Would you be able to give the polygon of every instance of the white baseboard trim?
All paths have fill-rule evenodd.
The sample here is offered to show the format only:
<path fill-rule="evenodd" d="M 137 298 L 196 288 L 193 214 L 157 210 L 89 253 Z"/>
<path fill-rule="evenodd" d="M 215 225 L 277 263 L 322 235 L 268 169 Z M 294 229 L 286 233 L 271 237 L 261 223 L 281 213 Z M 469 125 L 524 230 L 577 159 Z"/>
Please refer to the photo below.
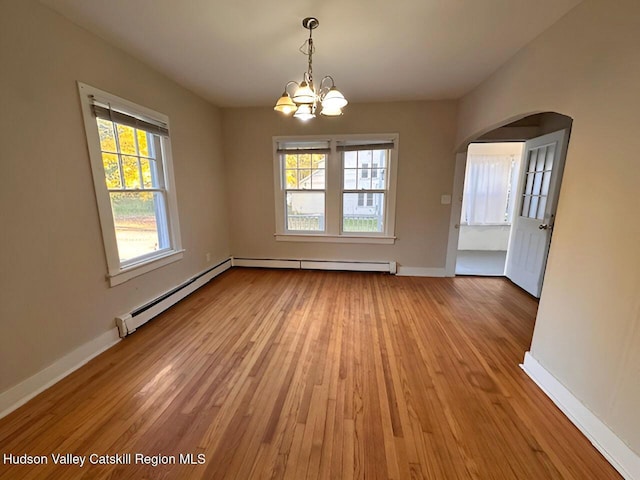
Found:
<path fill-rule="evenodd" d="M 59 381 L 120 341 L 117 328 L 114 328 L 75 349 L 49 366 L 4 392 L 0 393 L 0 418 L 4 417 L 24 404 L 34 397 Z"/>
<path fill-rule="evenodd" d="M 433 268 L 413 267 L 399 266 L 397 270 L 397 275 L 402 276 L 432 277 L 445 277 L 445 268 Z"/>
<path fill-rule="evenodd" d="M 232 261 L 234 267 L 280 268 L 301 269 L 326 270 L 337 271 L 335 270 L 350 271 L 368 271 L 396 273 L 396 262 L 371 262 L 349 261 L 300 260 L 263 259 L 235 258 L 235 256 Z"/>
<path fill-rule="evenodd" d="M 640 480 L 640 456 L 634 452 L 612 431 L 561 383 L 538 362 L 530 353 L 526 351 L 524 361 L 521 367 L 526 373 L 590 441 L 594 446 L 626 480 Z"/>

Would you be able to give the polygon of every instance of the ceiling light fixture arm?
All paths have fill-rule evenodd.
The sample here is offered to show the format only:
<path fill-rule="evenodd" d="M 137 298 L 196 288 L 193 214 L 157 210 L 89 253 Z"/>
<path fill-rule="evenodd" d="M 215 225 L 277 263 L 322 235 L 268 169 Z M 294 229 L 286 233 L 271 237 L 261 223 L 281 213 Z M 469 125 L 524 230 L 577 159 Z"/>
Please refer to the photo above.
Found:
<path fill-rule="evenodd" d="M 319 95 L 321 102 L 324 97 L 331 89 L 331 88 L 335 88 L 335 82 L 332 76 L 328 75 L 327 75 L 322 78 L 322 79 L 319 86 L 318 95 L 318 97 Z M 325 85 L 326 81 L 330 82 L 330 85 Z"/>
<path fill-rule="evenodd" d="M 294 81 L 290 81 L 285 85 L 284 92 L 287 94 L 291 96 L 299 86 L 298 82 Z M 296 86 L 295 87 L 293 91 L 290 91 L 290 87 L 292 86 Z"/>

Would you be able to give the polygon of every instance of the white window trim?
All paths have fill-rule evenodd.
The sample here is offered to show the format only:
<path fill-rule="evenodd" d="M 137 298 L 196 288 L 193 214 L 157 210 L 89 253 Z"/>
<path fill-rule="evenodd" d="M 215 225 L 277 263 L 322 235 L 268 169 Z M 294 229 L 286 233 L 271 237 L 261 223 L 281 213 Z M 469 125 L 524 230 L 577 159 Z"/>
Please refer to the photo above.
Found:
<path fill-rule="evenodd" d="M 286 195 L 290 192 L 298 192 L 321 193 L 325 199 L 325 223 L 326 221 L 326 212 L 327 190 L 326 192 L 328 166 L 329 158 L 329 154 L 325 154 L 325 167 L 324 165 L 325 184 L 323 189 L 316 189 L 312 188 L 308 189 L 301 189 L 299 185 L 297 189 L 287 188 L 285 179 L 286 173 L 286 168 L 282 168 L 283 182 L 282 181 L 283 196 L 286 205 Z M 326 224 L 323 230 L 314 231 L 298 230 L 289 230 L 285 224 L 284 231 L 287 234 L 295 235 L 302 234 L 322 234 L 326 232 Z M 313 170 L 311 170 L 311 176 L 313 176 Z M 296 173 L 297 175 L 300 168 L 298 168 Z M 312 156 L 315 153 L 310 152 Z"/>
<path fill-rule="evenodd" d="M 318 135 L 308 136 L 273 136 L 273 159 L 276 229 L 274 237 L 277 241 L 300 242 L 389 244 L 395 243 L 396 196 L 399 141 L 399 135 L 395 133 L 375 134 Z M 382 140 L 394 144 L 396 148 L 390 149 L 388 172 L 388 187 L 385 202 L 385 232 L 342 232 L 342 209 L 343 175 L 342 155 L 337 150 L 338 142 L 373 142 Z M 281 164 L 281 156 L 278 152 L 278 144 L 289 142 L 315 142 L 328 140 L 331 152 L 327 156 L 325 168 L 325 232 L 317 232 L 291 233 L 286 230 L 285 206 L 284 170 Z"/>
<path fill-rule="evenodd" d="M 171 248 L 160 251 L 156 254 L 145 255 L 136 262 L 122 266 L 119 258 L 113 216 L 109 194 L 105 180 L 105 175 L 100 147 L 100 141 L 96 119 L 91 110 L 92 98 L 101 103 L 120 107 L 130 113 L 154 120 L 169 125 L 169 120 L 167 116 L 78 81 L 78 86 L 96 197 L 107 264 L 107 276 L 112 287 L 118 285 L 138 276 L 182 259 L 184 250 L 182 249 L 173 167 L 171 153 L 171 142 L 169 137 L 164 137 L 162 153 L 164 168 L 167 210 L 167 220 L 169 227 Z"/>

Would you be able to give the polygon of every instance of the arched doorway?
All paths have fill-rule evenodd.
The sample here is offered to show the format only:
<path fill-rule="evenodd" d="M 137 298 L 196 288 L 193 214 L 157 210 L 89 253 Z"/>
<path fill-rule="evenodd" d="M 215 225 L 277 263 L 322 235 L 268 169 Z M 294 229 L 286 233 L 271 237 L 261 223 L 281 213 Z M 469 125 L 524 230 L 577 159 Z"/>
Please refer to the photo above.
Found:
<path fill-rule="evenodd" d="M 494 151 L 493 146 L 504 145 L 509 151 L 508 144 L 518 142 L 524 146 L 521 165 L 517 174 L 510 179 L 509 188 L 512 204 L 508 206 L 503 224 L 509 226 L 507 231 L 508 241 L 501 239 L 507 249 L 502 260 L 504 267 L 502 274 L 536 297 L 540 295 L 555 218 L 555 214 L 572 121 L 570 117 L 552 112 L 544 112 L 523 116 L 480 134 L 466 142 L 458 149 L 454 182 L 452 210 L 446 268 L 447 276 L 456 275 L 456 264 L 463 251 L 458 247 L 467 248 L 468 232 L 496 230 L 490 221 L 483 225 L 483 218 L 473 217 L 474 222 L 469 222 L 470 192 L 476 192 L 479 187 L 468 189 L 470 181 L 478 176 L 474 172 L 476 158 L 468 152 Z M 485 171 L 484 175 L 494 175 Z"/>

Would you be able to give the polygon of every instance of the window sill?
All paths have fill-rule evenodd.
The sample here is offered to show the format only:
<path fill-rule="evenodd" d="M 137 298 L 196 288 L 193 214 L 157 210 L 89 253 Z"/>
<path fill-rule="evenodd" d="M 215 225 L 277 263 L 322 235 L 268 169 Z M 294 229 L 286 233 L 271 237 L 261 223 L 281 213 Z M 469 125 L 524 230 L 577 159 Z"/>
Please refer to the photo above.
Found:
<path fill-rule="evenodd" d="M 114 287 L 140 275 L 144 274 L 182 259 L 185 250 L 170 251 L 162 255 L 138 264 L 132 265 L 121 269 L 117 272 L 108 275 L 110 286 Z"/>
<path fill-rule="evenodd" d="M 336 235 L 314 234 L 274 234 L 276 241 L 297 242 L 337 243 L 371 244 L 395 244 L 396 236 L 374 236 L 352 235 Z"/>

